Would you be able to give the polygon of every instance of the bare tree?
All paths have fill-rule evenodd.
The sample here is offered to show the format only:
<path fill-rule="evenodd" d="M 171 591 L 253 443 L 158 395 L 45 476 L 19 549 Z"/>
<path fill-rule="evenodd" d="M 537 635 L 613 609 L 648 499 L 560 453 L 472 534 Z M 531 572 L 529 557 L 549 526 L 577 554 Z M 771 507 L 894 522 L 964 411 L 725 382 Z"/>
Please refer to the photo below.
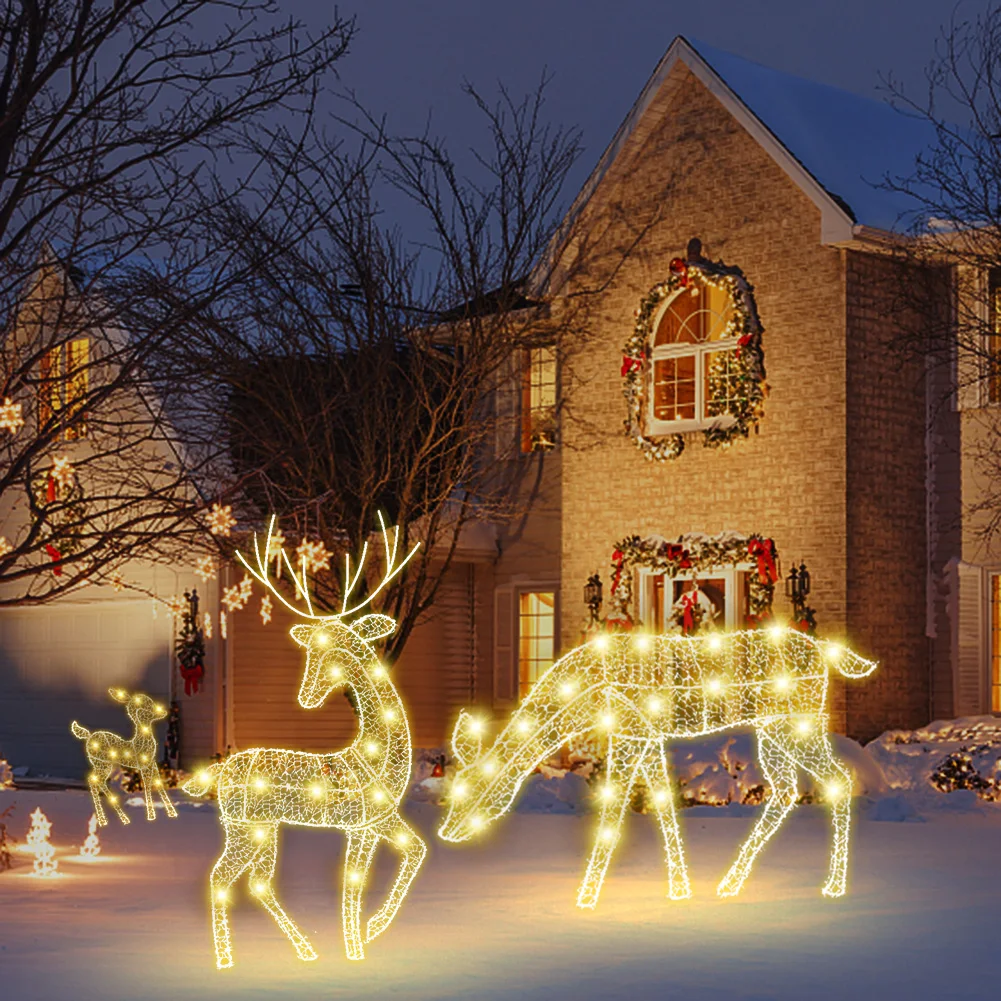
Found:
<path fill-rule="evenodd" d="M 181 371 L 158 362 L 163 346 L 177 339 L 241 275 L 226 234 L 206 222 L 236 197 L 249 213 L 267 211 L 266 196 L 256 185 L 264 135 L 280 117 L 286 137 L 307 129 L 317 94 L 353 34 L 353 24 L 334 13 L 328 26 L 315 36 L 284 16 L 278 0 L 3 0 L 0 12 L 0 320 L 3 324 L 0 369 L 0 605 L 45 602 L 88 580 L 109 579 L 128 557 L 175 559 L 182 548 L 203 538 L 206 483 L 217 482 L 218 450 L 201 448 L 186 435 L 191 388 Z M 184 287 L 164 311 L 162 288 Z"/>
<path fill-rule="evenodd" d="M 542 89 L 522 102 L 502 92 L 495 105 L 470 92 L 484 116 L 487 140 L 464 171 L 447 145 L 427 134 L 413 139 L 391 137 L 371 118 L 361 117 L 351 151 L 315 132 L 307 149 L 287 137 L 270 136 L 267 154 L 281 187 L 263 220 L 229 203 L 214 219 L 244 251 L 233 267 L 248 276 L 194 335 L 209 381 L 204 398 L 225 394 L 224 422 L 203 422 L 232 446 L 233 474 L 242 479 L 246 515 L 251 519 L 277 511 L 285 531 L 315 544 L 314 589 L 320 604 L 336 609 L 341 585 L 335 551 L 358 551 L 376 527 L 379 510 L 401 526 L 401 547 L 421 539 L 421 554 L 388 590 L 384 606 L 399 622 L 386 647 L 387 659 L 398 657 L 418 620 L 428 611 L 470 525 L 477 521 L 505 522 L 531 503 L 531 482 L 539 476 L 572 380 L 572 358 L 587 334 L 586 296 L 565 297 L 566 267 L 557 290 L 546 267 L 556 256 L 561 191 L 580 150 L 577 131 L 549 127 L 544 121 Z M 523 439 L 513 398 L 521 392 L 523 360 L 532 347 L 555 352 L 563 361 L 562 380 L 539 405 L 534 450 L 522 455 Z M 386 202 L 415 221 L 416 237 L 384 224 Z"/>

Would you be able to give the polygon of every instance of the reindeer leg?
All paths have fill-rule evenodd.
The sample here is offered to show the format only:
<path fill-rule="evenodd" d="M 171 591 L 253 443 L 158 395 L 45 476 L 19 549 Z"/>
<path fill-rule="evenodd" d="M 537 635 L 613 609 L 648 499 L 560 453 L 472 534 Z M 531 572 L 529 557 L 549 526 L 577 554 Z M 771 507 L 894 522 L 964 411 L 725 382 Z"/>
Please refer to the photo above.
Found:
<path fill-rule="evenodd" d="M 299 958 L 305 961 L 315 960 L 317 956 L 309 941 L 280 905 L 274 893 L 273 882 L 277 861 L 277 825 L 256 825 L 253 832 L 254 840 L 261 843 L 250 869 L 250 883 L 251 891 L 276 921 L 281 929 L 291 941 Z"/>
<path fill-rule="evenodd" d="M 846 890 L 852 785 L 852 777 L 846 768 L 834 756 L 829 737 L 826 733 L 819 733 L 798 743 L 796 757 L 797 762 L 821 784 L 832 807 L 833 839 L 829 875 L 822 892 L 825 896 L 842 896 Z"/>
<path fill-rule="evenodd" d="M 144 800 L 146 811 L 146 817 L 149 822 L 155 820 L 155 810 L 153 798 L 154 791 L 155 773 L 157 778 L 159 776 L 155 768 L 145 767 L 140 772 L 142 781 Z"/>
<path fill-rule="evenodd" d="M 398 874 L 387 899 L 378 910 L 367 922 L 365 942 L 369 942 L 384 931 L 393 920 L 410 886 L 427 854 L 427 847 L 425 843 L 397 814 L 380 834 L 403 852 Z"/>
<path fill-rule="evenodd" d="M 677 818 L 675 796 L 665 758 L 665 749 L 663 743 L 650 742 L 647 759 L 648 763 L 643 766 L 643 772 L 652 795 L 653 806 L 664 840 L 668 873 L 669 897 L 675 900 L 686 899 L 692 895 L 685 859 L 683 844 Z"/>
<path fill-rule="evenodd" d="M 158 792 L 164 804 L 166 813 L 168 817 L 175 818 L 177 817 L 177 812 L 169 796 L 167 789 L 161 784 L 158 788 Z"/>
<path fill-rule="evenodd" d="M 98 792 L 103 791 L 105 797 L 124 825 L 128 825 L 131 821 L 119 804 L 119 796 L 111 792 L 107 785 L 107 780 L 114 767 L 109 763 L 102 762 L 99 767 L 95 765 L 94 774 L 96 779 L 92 784 L 95 802 L 99 801 Z"/>
<path fill-rule="evenodd" d="M 641 756 L 637 755 L 629 743 L 612 737 L 609 742 L 606 764 L 605 787 L 602 791 L 602 804 L 597 835 L 584 877 L 578 891 L 577 906 L 586 909 L 595 908 L 612 855 L 617 844 Z"/>
<path fill-rule="evenodd" d="M 732 896 L 739 892 L 750 872 L 755 857 L 777 830 L 795 804 L 798 790 L 796 778 L 796 765 L 774 738 L 759 733 L 758 738 L 759 763 L 764 777 L 771 787 L 771 794 L 750 835 L 742 846 L 737 858 L 717 888 L 718 896 Z"/>
<path fill-rule="evenodd" d="M 360 929 L 361 907 L 363 895 L 375 848 L 380 835 L 369 828 L 360 832 L 349 834 L 347 840 L 342 898 L 342 920 L 347 958 L 354 960 L 364 959 L 363 942 Z"/>
<path fill-rule="evenodd" d="M 102 778 L 98 773 L 100 766 L 97 762 L 91 761 L 92 771 L 88 778 L 88 784 L 92 797 L 94 808 L 94 812 L 97 822 L 101 826 L 107 826 L 108 822 L 101 799 L 99 787 L 107 777 L 107 774 Z M 107 773 L 110 774 L 110 768 Z"/>
<path fill-rule="evenodd" d="M 253 860 L 258 846 L 253 841 L 249 826 L 244 823 L 234 823 L 223 817 L 225 829 L 225 841 L 223 853 L 213 867 L 210 877 L 211 902 L 213 931 L 217 968 L 221 969 L 233 967 L 233 962 L 228 914 L 232 886 Z"/>

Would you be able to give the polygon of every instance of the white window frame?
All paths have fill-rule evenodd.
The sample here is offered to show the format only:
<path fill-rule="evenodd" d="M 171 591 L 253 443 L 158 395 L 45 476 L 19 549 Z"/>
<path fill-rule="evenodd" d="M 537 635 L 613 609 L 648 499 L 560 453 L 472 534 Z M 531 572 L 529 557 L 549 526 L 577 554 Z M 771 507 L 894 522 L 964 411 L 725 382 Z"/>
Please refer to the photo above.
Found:
<path fill-rule="evenodd" d="M 531 593 L 552 593 L 554 597 L 553 614 L 553 664 L 560 658 L 560 590 L 558 582 L 548 581 L 539 582 L 535 581 L 528 582 L 518 581 L 513 588 L 513 629 L 512 634 L 514 642 L 512 651 L 514 686 L 517 701 L 521 699 L 521 620 L 520 611 L 521 595 Z"/>
<path fill-rule="evenodd" d="M 698 571 L 685 571 L 670 577 L 664 574 L 665 584 L 663 593 L 664 605 L 661 618 L 665 625 L 669 622 L 673 599 L 674 581 L 685 581 L 709 578 L 724 578 L 724 588 L 725 612 L 723 626 L 728 631 L 738 628 L 738 596 L 737 589 L 742 580 L 739 575 L 754 571 L 754 566 L 750 563 L 737 564 L 709 568 Z M 663 575 L 659 572 L 648 568 L 640 568 L 639 573 L 639 619 L 645 623 L 653 621 L 652 610 L 653 578 Z"/>
<path fill-rule="evenodd" d="M 656 346 L 651 348 L 647 393 L 647 430 L 652 435 L 665 435 L 705 429 L 711 427 L 729 428 L 737 419 L 729 414 L 707 417 L 705 413 L 705 368 L 707 355 L 723 351 L 735 351 L 738 345 L 736 336 L 697 344 L 676 344 Z M 656 362 L 689 355 L 695 356 L 695 419 L 667 421 L 656 418 L 654 414 L 654 389 Z M 666 311 L 677 298 L 689 290 L 683 288 L 662 303 L 655 316 L 651 328 L 651 336 L 655 337 L 657 330 Z"/>

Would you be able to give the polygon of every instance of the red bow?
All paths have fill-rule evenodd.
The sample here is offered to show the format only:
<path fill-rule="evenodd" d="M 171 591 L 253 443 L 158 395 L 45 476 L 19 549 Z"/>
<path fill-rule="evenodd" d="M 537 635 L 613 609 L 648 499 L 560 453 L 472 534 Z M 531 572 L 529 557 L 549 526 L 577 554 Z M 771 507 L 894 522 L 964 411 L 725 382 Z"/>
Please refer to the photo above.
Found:
<path fill-rule="evenodd" d="M 671 273 L 679 277 L 681 286 L 688 287 L 688 265 L 683 259 L 675 257 L 669 263 L 669 269 Z"/>
<path fill-rule="evenodd" d="M 204 675 L 204 666 L 199 663 L 189 668 L 179 665 L 179 671 L 184 681 L 185 689 L 185 694 L 189 696 L 198 692 L 201 680 Z"/>
<path fill-rule="evenodd" d="M 612 561 L 615 566 L 615 570 L 613 574 L 611 585 L 611 591 L 614 595 L 617 589 L 623 572 L 624 556 L 620 549 L 616 549 L 612 555 Z"/>
<path fill-rule="evenodd" d="M 691 568 L 691 563 L 688 551 L 679 543 L 668 543 L 666 551 L 666 556 L 669 561 L 678 563 L 679 569 L 687 569 Z"/>
<path fill-rule="evenodd" d="M 53 476 L 49 474 L 46 487 L 46 503 L 53 503 L 56 499 L 56 485 Z"/>
<path fill-rule="evenodd" d="M 54 564 L 53 569 L 53 574 L 56 576 L 62 576 L 62 570 L 60 564 L 62 558 L 61 553 L 59 550 L 50 544 L 46 543 L 45 546 L 45 550 Z"/>
<path fill-rule="evenodd" d="M 683 632 L 687 634 L 694 628 L 694 608 L 697 602 L 697 591 L 690 591 L 683 595 L 681 599 L 683 616 L 682 627 Z"/>
<path fill-rule="evenodd" d="M 759 578 L 762 583 L 773 583 L 778 579 L 778 575 L 775 564 L 774 540 L 751 539 L 748 548 L 749 555 L 757 560 Z"/>
<path fill-rule="evenodd" d="M 627 355 L 623 355 L 622 364 L 620 370 L 620 376 L 624 378 L 633 371 L 639 371 L 642 367 L 642 359 L 632 357 Z"/>

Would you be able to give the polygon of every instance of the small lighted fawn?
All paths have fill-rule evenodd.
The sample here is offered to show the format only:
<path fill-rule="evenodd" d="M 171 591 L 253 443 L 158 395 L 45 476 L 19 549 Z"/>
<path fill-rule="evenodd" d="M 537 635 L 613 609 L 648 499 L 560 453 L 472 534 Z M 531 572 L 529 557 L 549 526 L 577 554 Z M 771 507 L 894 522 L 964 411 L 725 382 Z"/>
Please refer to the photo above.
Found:
<path fill-rule="evenodd" d="M 109 693 L 113 699 L 126 705 L 126 711 L 134 726 L 133 737 L 127 740 L 109 731 L 90 731 L 75 721 L 71 722 L 71 731 L 78 738 L 86 742 L 85 747 L 92 769 L 88 779 L 98 823 L 103 827 L 108 823 L 101 800 L 102 791 L 124 825 L 129 824 L 129 818 L 119 804 L 119 798 L 108 789 L 107 779 L 116 766 L 139 771 L 142 779 L 147 820 L 155 820 L 155 813 L 153 797 L 154 791 L 161 797 L 168 816 L 176 818 L 177 814 L 166 791 L 156 763 L 157 745 L 152 724 L 166 717 L 167 709 L 145 694 L 130 694 L 123 689 L 111 688 Z"/>
<path fill-rule="evenodd" d="M 251 574 L 288 608 L 308 622 L 291 628 L 292 639 L 306 650 L 306 662 L 297 701 L 305 709 L 319 708 L 333 692 L 351 688 L 354 696 L 360 731 L 351 745 L 335 753 L 320 754 L 261 747 L 237 753 L 203 771 L 183 787 L 187 793 L 202 795 L 215 783 L 225 836 L 224 850 L 212 870 L 210 884 L 215 952 L 219 969 L 233 966 L 228 910 L 231 887 L 246 872 L 252 892 L 288 936 L 301 960 L 317 958 L 308 940 L 279 904 L 272 886 L 277 859 L 279 825 L 284 824 L 341 829 L 347 836 L 342 903 L 343 931 L 348 959 L 363 959 L 363 944 L 387 929 L 426 856 L 426 844 L 400 816 L 398 806 L 408 786 L 412 763 L 412 745 L 406 713 L 399 695 L 371 644 L 396 629 L 392 617 L 371 613 L 349 623 L 343 620 L 362 609 L 411 560 L 417 546 L 397 565 L 398 527 L 391 547 L 383 524 L 386 562 L 383 579 L 364 601 L 349 609 L 348 599 L 363 570 L 365 549 L 354 577 L 347 559 L 342 611 L 336 615 L 314 615 L 304 565 L 298 574 L 282 549 L 281 554 L 305 611 L 288 601 L 268 578 L 267 554 L 272 550 L 273 519 L 263 551 L 255 538 L 256 567 L 239 557 Z M 361 907 L 365 884 L 377 844 L 384 839 L 402 854 L 399 872 L 386 900 L 368 921 L 364 938 L 360 931 Z"/>
<path fill-rule="evenodd" d="M 717 890 L 723 896 L 739 893 L 756 856 L 798 800 L 797 769 L 801 768 L 821 783 L 832 806 L 833 844 L 825 896 L 839 896 L 845 892 L 850 821 L 851 775 L 834 756 L 828 733 L 827 691 L 829 665 L 848 678 L 864 678 L 878 666 L 833 643 L 822 642 L 796 631 L 778 628 L 697 636 L 603 635 L 563 656 L 538 680 L 486 754 L 480 747 L 481 722 L 461 713 L 452 738 L 458 770 L 452 788 L 449 812 L 438 834 L 448 841 L 464 841 L 509 809 L 524 779 L 568 741 L 591 730 L 607 734 L 608 746 L 598 834 L 576 902 L 582 907 L 594 908 L 622 825 L 634 783 L 644 777 L 665 839 L 670 897 L 680 900 L 691 893 L 665 755 L 665 741 L 747 726 L 756 730 L 761 770 L 772 791 L 755 826 Z"/>

